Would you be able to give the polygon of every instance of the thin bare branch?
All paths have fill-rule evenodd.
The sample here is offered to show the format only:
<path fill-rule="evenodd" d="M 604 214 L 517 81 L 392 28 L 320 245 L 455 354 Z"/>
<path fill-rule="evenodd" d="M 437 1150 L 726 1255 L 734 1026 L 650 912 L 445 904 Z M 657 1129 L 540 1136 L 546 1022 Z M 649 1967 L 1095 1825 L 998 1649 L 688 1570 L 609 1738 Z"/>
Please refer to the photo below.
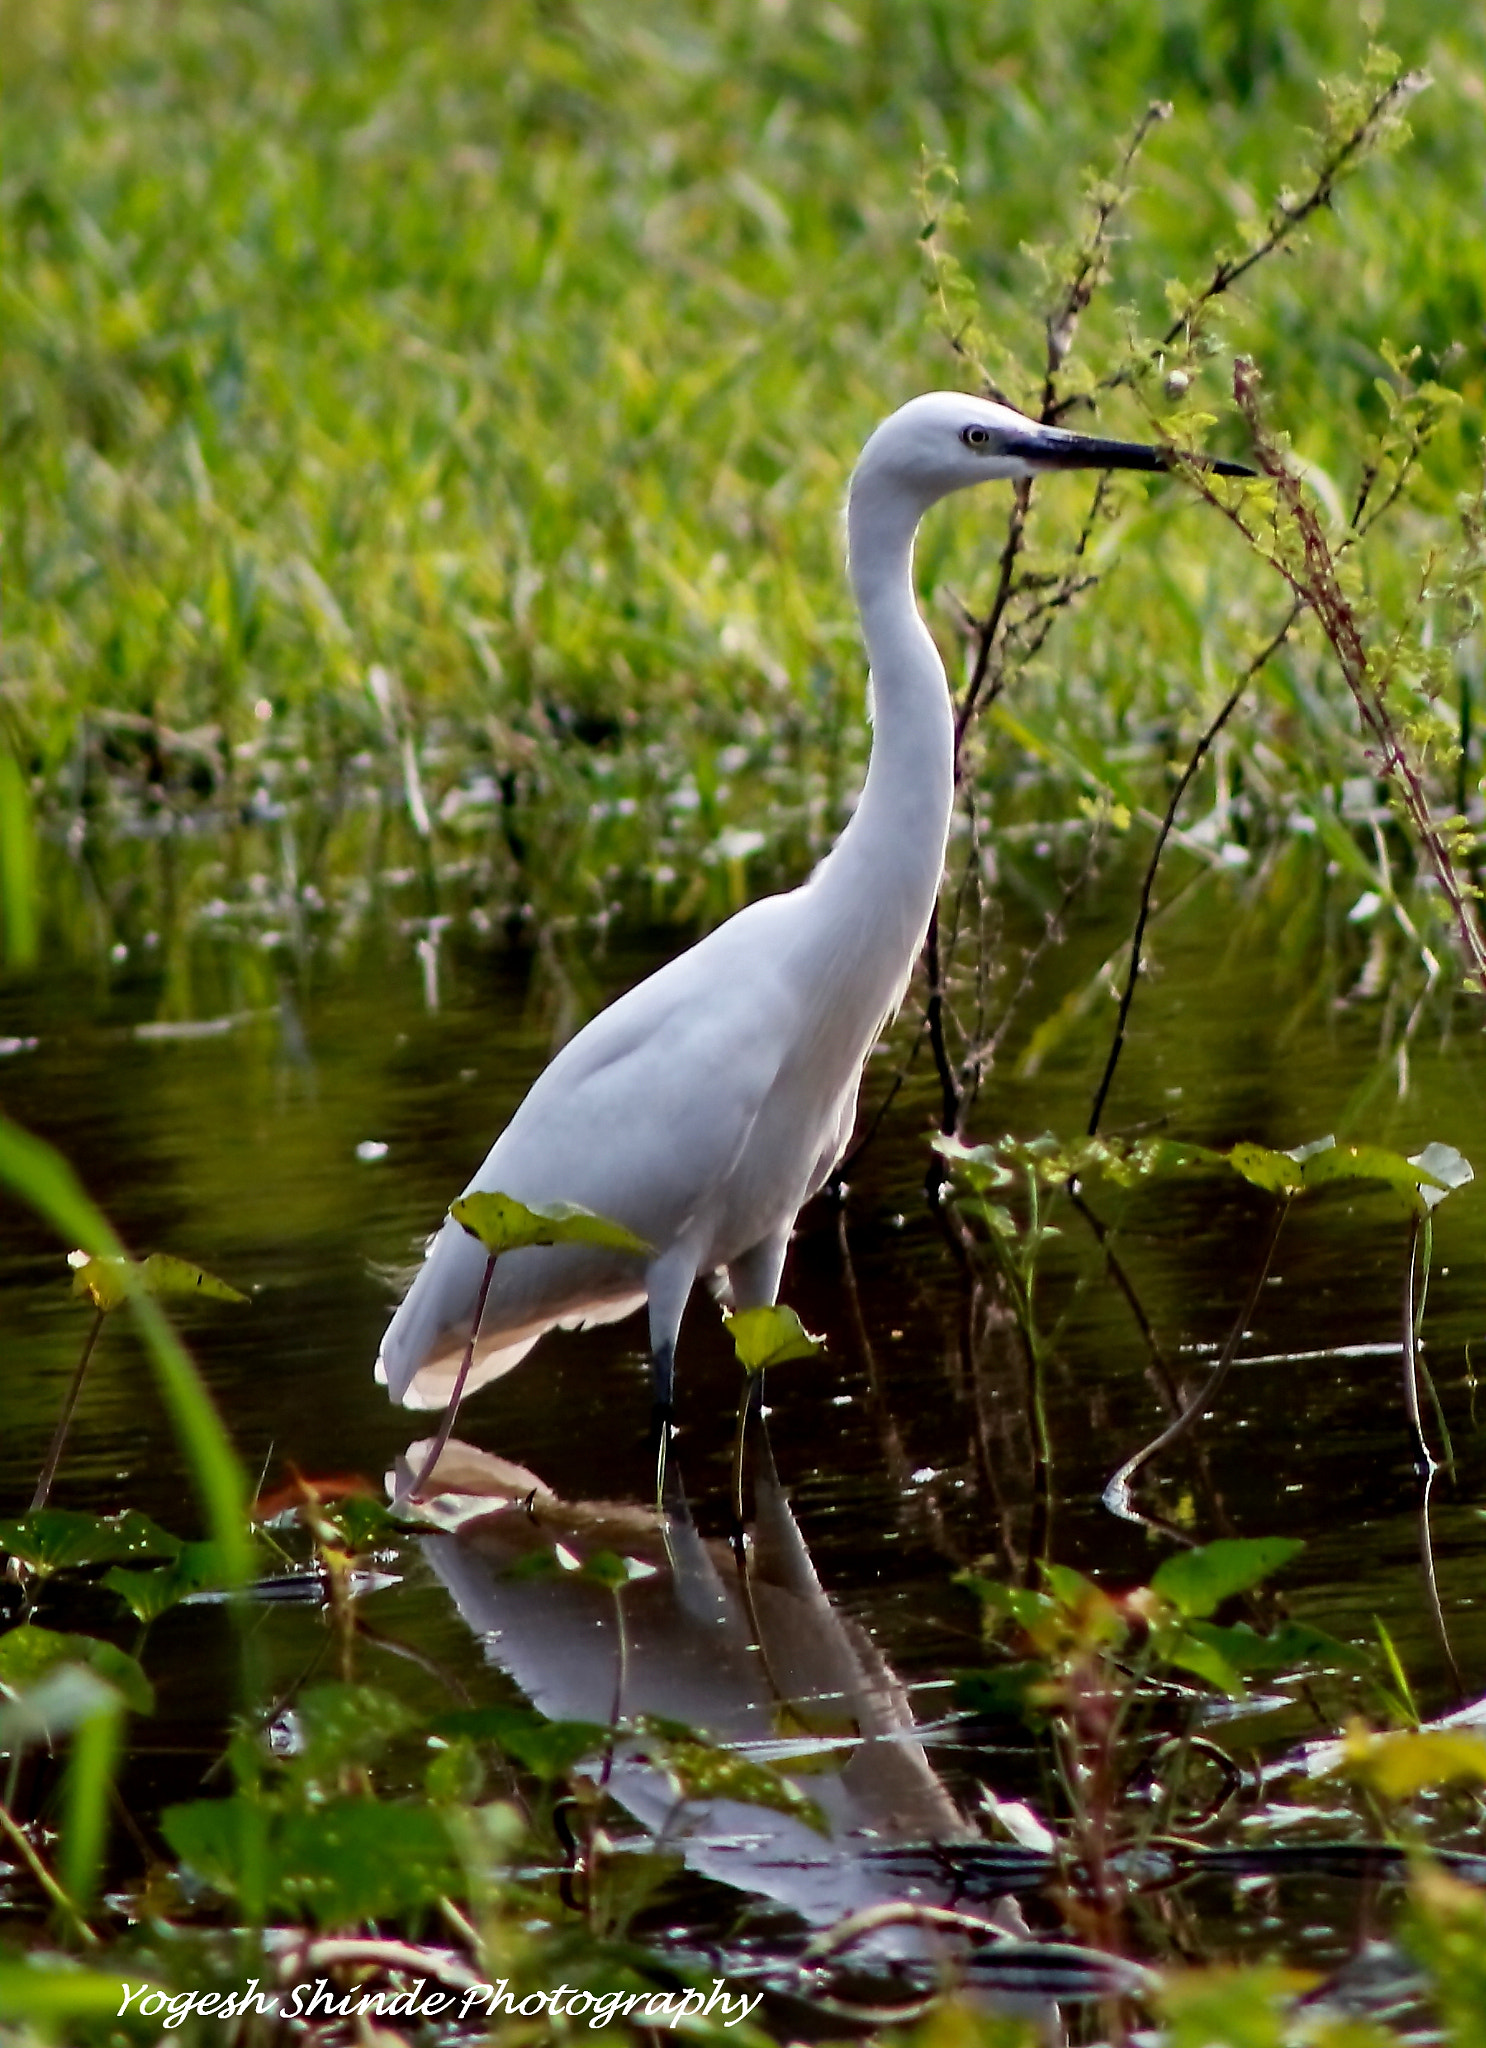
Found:
<path fill-rule="evenodd" d="M 1143 941 L 1151 911 L 1157 871 L 1184 796 L 1213 743 L 1246 692 L 1248 685 L 1278 650 L 1305 609 L 1298 599 L 1271 639 L 1246 668 L 1198 742 L 1169 799 L 1143 879 L 1131 945 L 1128 969 L 1109 1053 L 1094 1099 L 1087 1128 L 1089 1136 L 1096 1135 L 1123 1048 L 1141 962 Z"/>

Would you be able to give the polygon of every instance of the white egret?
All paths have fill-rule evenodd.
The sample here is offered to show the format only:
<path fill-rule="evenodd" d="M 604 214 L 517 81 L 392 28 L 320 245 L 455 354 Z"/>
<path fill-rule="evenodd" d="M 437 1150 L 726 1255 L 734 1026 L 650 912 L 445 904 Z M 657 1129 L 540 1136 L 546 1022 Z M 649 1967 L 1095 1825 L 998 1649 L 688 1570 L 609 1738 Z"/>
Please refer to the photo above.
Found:
<path fill-rule="evenodd" d="M 539 1077 L 465 1190 L 499 1190 L 533 1206 L 572 1201 L 622 1223 L 654 1249 L 650 1257 L 575 1244 L 510 1252 L 498 1261 L 486 1299 L 467 1385 L 472 1389 L 512 1369 L 547 1330 L 616 1320 L 648 1303 L 655 1400 L 662 1419 L 670 1417 L 677 1332 L 695 1280 L 725 1268 L 736 1307 L 773 1304 L 796 1214 L 832 1173 L 850 1138 L 865 1057 L 902 998 L 940 886 L 954 791 L 954 726 L 945 671 L 916 604 L 911 573 L 916 527 L 938 499 L 977 484 L 1069 468 L 1167 469 L 1169 451 L 1045 427 L 1000 404 L 949 392 L 914 398 L 870 435 L 851 479 L 847 515 L 849 570 L 870 661 L 874 742 L 858 807 L 834 847 L 799 888 L 752 903 L 604 1010 L 568 1043 Z M 383 1339 L 376 1370 L 392 1397 L 415 1409 L 444 1405 L 459 1369 L 487 1262 L 483 1245 L 447 1218 Z M 1238 465 L 1209 461 L 1222 474 L 1249 474 Z"/>

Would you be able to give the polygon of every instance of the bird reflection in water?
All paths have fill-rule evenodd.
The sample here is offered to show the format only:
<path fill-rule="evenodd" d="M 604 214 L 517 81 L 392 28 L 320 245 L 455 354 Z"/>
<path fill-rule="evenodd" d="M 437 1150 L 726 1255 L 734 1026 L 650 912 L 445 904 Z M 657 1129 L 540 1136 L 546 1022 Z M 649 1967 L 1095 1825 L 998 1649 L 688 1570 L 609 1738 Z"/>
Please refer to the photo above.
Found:
<path fill-rule="evenodd" d="M 648 1841 L 683 1859 L 690 1872 L 774 1908 L 752 1938 L 706 1936 L 709 1965 L 817 2009 L 895 2017 L 951 1983 L 1053 2021 L 1060 2002 L 1133 1991 L 1141 1973 L 1115 1958 L 1030 1935 L 1012 1893 L 1044 1886 L 1052 1870 L 1051 1842 L 989 1843 L 962 1815 L 931 1764 L 905 1688 L 861 1627 L 838 1611 L 823 1589 L 765 1445 L 755 1475 L 755 1521 L 745 1542 L 704 1540 L 675 1482 L 663 1510 L 624 1503 L 564 1503 L 532 1473 L 456 1441 L 444 1447 L 424 1507 L 444 1528 L 422 1539 L 426 1557 L 487 1656 L 550 1721 L 599 1723 L 616 1730 L 606 1754 L 583 1767 Z M 656 1724 L 679 1724 L 706 1744 L 775 1769 L 815 1805 L 811 1817 L 677 1782 Z M 628 1561 L 618 1593 L 584 1562 L 603 1554 Z M 406 1467 L 417 1471 L 426 1446 L 408 1449 Z"/>

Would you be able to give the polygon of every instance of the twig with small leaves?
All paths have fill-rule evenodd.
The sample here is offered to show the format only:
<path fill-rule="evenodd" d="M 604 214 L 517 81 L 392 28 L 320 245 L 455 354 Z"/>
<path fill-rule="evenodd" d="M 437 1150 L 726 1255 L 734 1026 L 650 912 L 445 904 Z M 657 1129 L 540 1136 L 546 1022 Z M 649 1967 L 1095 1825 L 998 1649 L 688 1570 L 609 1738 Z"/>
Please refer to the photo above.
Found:
<path fill-rule="evenodd" d="M 1404 135 L 1403 115 L 1408 103 L 1433 82 L 1424 70 L 1401 71 L 1386 52 L 1378 52 L 1376 62 L 1386 67 L 1382 81 L 1354 107 L 1342 107 L 1304 193 L 1282 192 L 1272 206 L 1263 227 L 1244 252 L 1219 256 L 1206 280 L 1188 295 L 1158 339 L 1098 381 L 1087 395 L 1065 396 L 1045 418 L 1055 419 L 1100 395 L 1138 382 L 1179 340 L 1187 354 L 1196 346 L 1203 314 L 1261 264 L 1287 246 L 1310 217 L 1332 205 L 1338 186 L 1380 147 Z"/>
<path fill-rule="evenodd" d="M 1337 570 L 1345 544 L 1332 548 L 1317 510 L 1262 417 L 1259 373 L 1250 360 L 1239 358 L 1234 369 L 1234 397 L 1250 428 L 1255 458 L 1274 486 L 1276 517 L 1268 532 L 1261 533 L 1237 499 L 1215 490 L 1210 481 L 1193 472 L 1193 486 L 1228 518 L 1317 620 L 1333 650 L 1355 701 L 1376 772 L 1394 788 L 1447 906 L 1451 929 L 1474 988 L 1486 991 L 1486 943 L 1475 907 L 1473 886 L 1458 871 L 1452 839 L 1459 834 L 1434 815 L 1418 751 L 1387 697 L 1399 673 L 1407 643 L 1407 623 L 1393 630 L 1387 645 L 1370 652 L 1363 621 Z M 1421 573 L 1417 602 L 1422 608 L 1438 565 L 1432 558 Z M 1397 487 L 1374 512 L 1371 524 L 1397 497 Z"/>
<path fill-rule="evenodd" d="M 1217 255 L 1205 280 L 1184 297 L 1154 343 L 1131 342 L 1123 361 L 1099 378 L 1080 382 L 1067 375 L 1081 320 L 1106 280 L 1117 220 L 1133 193 L 1136 161 L 1152 132 L 1171 110 L 1160 103 L 1150 105 L 1132 131 L 1111 177 L 1094 187 L 1084 230 L 1063 264 L 1061 281 L 1044 316 L 1044 357 L 1038 416 L 1049 424 L 1121 387 L 1136 387 L 1181 341 L 1188 356 L 1197 348 L 1205 313 L 1269 259 L 1291 245 L 1307 221 L 1332 203 L 1340 184 L 1378 150 L 1404 133 L 1403 110 L 1430 81 L 1381 51 L 1369 55 L 1370 78 L 1333 93 L 1326 134 L 1301 190 L 1282 190 L 1242 251 Z M 967 680 L 955 712 L 956 777 L 972 723 L 1043 646 L 1056 620 L 1099 580 L 1086 569 L 1088 546 L 1107 507 L 1108 477 L 1100 477 L 1076 542 L 1055 577 L 1034 579 L 1025 566 L 1033 498 L 1031 478 L 1015 486 L 991 599 L 983 615 L 965 619 L 971 638 Z M 923 180 L 924 242 L 943 331 L 992 396 L 1003 398 L 983 359 L 990 347 L 978 326 L 974 285 L 942 239 L 942 230 L 964 221 L 948 165 L 928 164 Z M 925 1024 L 941 1092 L 941 1127 L 949 1132 L 963 1120 L 964 1091 L 949 1044 L 955 945 L 943 932 L 937 910 L 928 935 Z M 1133 993 L 1156 868 L 1171 832 L 1176 810 L 1170 807 L 1146 876 L 1116 1039 L 1094 1109 L 1096 1124 L 1113 1075 Z M 1237 702 L 1225 705 L 1173 797 L 1178 805 L 1216 735 Z M 1404 483 L 1399 473 L 1374 517 L 1395 500 Z M 1376 482 L 1375 473 L 1364 478 L 1358 512 Z"/>
<path fill-rule="evenodd" d="M 1171 103 L 1153 100 L 1135 126 L 1113 177 L 1095 188 L 1091 215 L 1083 240 L 1078 247 L 1060 299 L 1045 318 L 1046 349 L 1041 418 L 1052 421 L 1074 401 L 1059 398 L 1057 376 L 1073 347 L 1078 323 L 1108 275 L 1108 257 L 1116 220 L 1132 196 L 1134 166 L 1152 130 L 1172 116 Z"/>

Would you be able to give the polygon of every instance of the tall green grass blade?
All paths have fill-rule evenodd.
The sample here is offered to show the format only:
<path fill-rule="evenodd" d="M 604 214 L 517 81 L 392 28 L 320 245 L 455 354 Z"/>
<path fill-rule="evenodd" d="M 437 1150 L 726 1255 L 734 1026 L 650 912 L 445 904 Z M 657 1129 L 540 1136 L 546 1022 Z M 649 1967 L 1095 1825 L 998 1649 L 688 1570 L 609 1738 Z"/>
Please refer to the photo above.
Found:
<path fill-rule="evenodd" d="M 145 1293 L 131 1293 L 128 1305 L 152 1360 L 163 1397 L 177 1433 L 212 1537 L 216 1540 L 230 1585 L 246 1584 L 252 1569 L 252 1553 L 246 1529 L 246 1510 L 250 1496 L 246 1478 L 215 1407 L 191 1359 L 155 1300 Z M 47 1219 L 67 1243 L 80 1245 L 96 1257 L 122 1262 L 128 1256 L 110 1224 L 83 1189 L 67 1162 L 49 1145 L 0 1116 L 0 1183 Z"/>
<path fill-rule="evenodd" d="M 96 1945 L 97 1938 L 71 1898 L 34 1847 L 27 1833 L 16 1821 L 6 1806 L 0 1803 L 0 1832 L 62 1919 L 86 1945 Z"/>
<path fill-rule="evenodd" d="M 3 929 L 3 957 L 8 968 L 27 970 L 34 965 L 38 954 L 38 904 L 35 841 L 29 794 L 20 766 L 10 752 L 0 751 L 0 925 Z"/>
<path fill-rule="evenodd" d="M 131 2036 L 159 2037 L 160 2021 L 138 2015 L 138 1994 L 131 2010 L 120 2020 L 121 1981 L 118 1971 L 84 1970 L 58 1959 L 31 1957 L 24 1961 L 0 1960 L 0 2021 L 20 2022 L 39 2029 L 41 2040 L 65 2040 L 70 2026 L 97 2025 L 101 2029 L 110 2021 Z M 147 1980 L 138 1990 L 146 1995 L 157 1986 Z M 30 2041 L 39 2037 L 29 2034 L 15 2038 Z"/>
<path fill-rule="evenodd" d="M 60 1872 L 62 1882 L 80 1911 L 86 1914 L 95 1896 L 106 1850 L 110 1806 L 123 1738 L 123 1704 L 115 1697 L 82 1720 L 73 1733 L 64 1785 Z"/>

